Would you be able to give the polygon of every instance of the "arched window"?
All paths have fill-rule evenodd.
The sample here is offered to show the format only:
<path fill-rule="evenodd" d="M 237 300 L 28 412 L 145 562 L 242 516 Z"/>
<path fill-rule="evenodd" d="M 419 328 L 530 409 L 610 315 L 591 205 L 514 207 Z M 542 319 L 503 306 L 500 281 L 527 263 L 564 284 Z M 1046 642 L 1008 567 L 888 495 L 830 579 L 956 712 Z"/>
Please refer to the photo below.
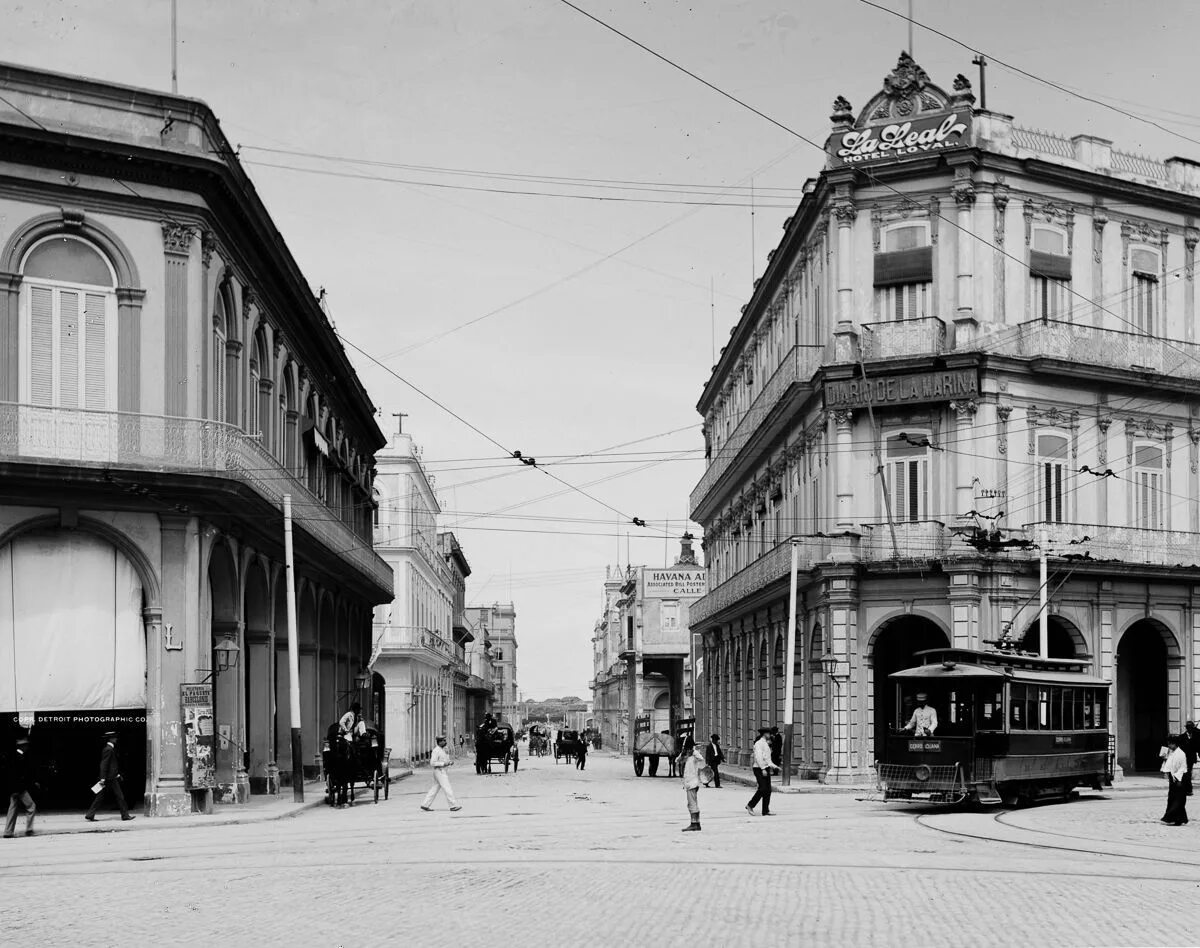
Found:
<path fill-rule="evenodd" d="M 76 237 L 58 235 L 41 240 L 30 249 L 22 263 L 21 352 L 20 400 L 39 406 L 104 410 L 116 410 L 117 350 L 115 272 L 103 255 L 92 245 Z"/>
<path fill-rule="evenodd" d="M 228 289 L 226 285 L 218 291 L 213 316 L 212 343 L 212 416 L 216 421 L 226 421 L 227 381 L 227 343 L 230 314 L 232 310 L 227 299 Z"/>
<path fill-rule="evenodd" d="M 1042 434 L 1037 437 L 1038 459 L 1037 465 L 1039 518 L 1042 522 L 1061 523 L 1066 520 L 1065 514 L 1067 443 L 1066 437 L 1055 434 Z"/>
<path fill-rule="evenodd" d="M 1162 448 L 1150 445 L 1142 445 L 1134 448 L 1134 468 L 1133 479 L 1134 501 L 1134 526 L 1146 529 L 1163 529 L 1165 492 L 1163 454 Z"/>

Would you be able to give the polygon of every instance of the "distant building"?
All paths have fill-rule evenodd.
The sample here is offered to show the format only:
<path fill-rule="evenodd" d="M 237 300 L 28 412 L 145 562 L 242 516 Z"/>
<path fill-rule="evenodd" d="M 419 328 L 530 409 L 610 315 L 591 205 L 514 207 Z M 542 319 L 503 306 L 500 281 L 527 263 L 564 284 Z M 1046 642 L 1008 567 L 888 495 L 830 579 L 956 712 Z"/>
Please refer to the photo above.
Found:
<path fill-rule="evenodd" d="M 465 614 L 471 625 L 483 632 L 489 645 L 488 653 L 490 660 L 494 695 L 492 711 L 515 726 L 521 718 L 518 701 L 517 666 L 517 642 L 515 632 L 515 608 L 513 604 L 494 603 L 490 606 L 474 606 L 466 608 Z"/>
<path fill-rule="evenodd" d="M 631 742 L 631 715 L 650 714 L 653 731 L 674 730 L 676 720 L 692 715 L 690 605 L 706 593 L 706 572 L 693 555 L 691 535 L 683 536 L 680 555 L 672 567 L 631 567 L 623 573 L 610 569 L 605 585 L 605 614 L 597 624 L 593 642 L 594 675 L 592 715 L 607 744 L 618 747 L 621 735 Z"/>
<path fill-rule="evenodd" d="M 451 615 L 452 619 L 451 630 L 456 649 L 462 649 L 462 662 L 456 665 L 454 670 L 452 712 L 453 724 L 452 733 L 458 735 L 469 735 L 471 731 L 468 715 L 470 680 L 470 669 L 467 648 L 474 640 L 473 632 L 467 624 L 465 615 L 466 581 L 472 572 L 462 549 L 453 533 L 438 533 L 438 546 L 440 554 L 450 571 L 453 590 Z"/>
<path fill-rule="evenodd" d="M 447 550 L 436 531 L 436 520 L 440 511 L 433 485 L 410 435 L 396 430 L 387 446 L 377 454 L 375 550 L 392 568 L 395 578 L 395 600 L 376 609 L 373 670 L 382 701 L 385 738 L 396 761 L 426 761 L 439 734 L 456 743 L 455 691 L 468 677 L 464 641 L 456 641 L 454 631 L 456 595 L 466 559 Z"/>

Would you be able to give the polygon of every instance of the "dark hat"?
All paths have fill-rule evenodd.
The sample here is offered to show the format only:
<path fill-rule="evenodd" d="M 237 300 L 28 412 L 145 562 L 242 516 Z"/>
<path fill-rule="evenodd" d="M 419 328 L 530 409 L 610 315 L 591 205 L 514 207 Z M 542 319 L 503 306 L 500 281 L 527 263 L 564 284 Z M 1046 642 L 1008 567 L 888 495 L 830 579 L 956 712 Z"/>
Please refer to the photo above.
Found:
<path fill-rule="evenodd" d="M 355 702 L 350 705 L 350 709 L 354 711 L 361 711 L 362 706 L 359 702 Z"/>
<path fill-rule="evenodd" d="M 757 728 L 757 732 L 760 736 L 766 733 L 770 733 L 770 728 L 765 726 Z"/>
<path fill-rule="evenodd" d="M 1185 723 L 1185 729 L 1195 729 L 1195 723 L 1190 720 Z"/>

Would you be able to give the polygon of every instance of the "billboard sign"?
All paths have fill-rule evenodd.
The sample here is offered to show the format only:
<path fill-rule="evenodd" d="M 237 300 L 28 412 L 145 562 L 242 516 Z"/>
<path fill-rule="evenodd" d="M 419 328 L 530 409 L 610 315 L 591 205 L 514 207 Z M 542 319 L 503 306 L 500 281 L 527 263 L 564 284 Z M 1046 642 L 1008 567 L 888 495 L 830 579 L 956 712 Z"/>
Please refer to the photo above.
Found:
<path fill-rule="evenodd" d="M 833 135 L 829 142 L 828 152 L 833 166 L 886 162 L 892 160 L 923 155 L 965 146 L 969 140 L 971 112 L 940 114 L 887 125 L 858 128 Z"/>
<path fill-rule="evenodd" d="M 704 568 L 689 567 L 658 569 L 644 568 L 643 573 L 642 593 L 644 598 L 699 598 L 707 593 L 706 572 Z"/>

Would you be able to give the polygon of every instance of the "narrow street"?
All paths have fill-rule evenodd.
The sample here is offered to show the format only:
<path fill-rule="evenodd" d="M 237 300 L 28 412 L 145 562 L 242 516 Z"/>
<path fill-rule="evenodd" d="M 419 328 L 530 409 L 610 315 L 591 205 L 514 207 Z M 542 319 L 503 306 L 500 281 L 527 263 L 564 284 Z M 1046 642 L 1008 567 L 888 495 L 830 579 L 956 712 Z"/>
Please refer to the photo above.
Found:
<path fill-rule="evenodd" d="M 683 792 L 675 778 L 635 778 L 629 761 L 601 752 L 590 756 L 584 773 L 551 758 L 523 759 L 519 772 L 478 777 L 465 761 L 450 772 L 463 809 L 452 815 L 441 798 L 431 814 L 418 809 L 430 779 L 426 769 L 394 785 L 389 801 L 336 811 L 321 806 L 269 823 L 174 829 L 139 821 L 109 832 L 7 840 L 0 852 L 7 902 L 5 944 L 210 944 L 256 932 L 258 942 L 325 946 L 385 944 L 455 945 L 500 940 L 529 945 L 696 944 L 848 945 L 897 942 L 905 931 L 925 946 L 973 944 L 1183 944 L 1195 942 L 1195 912 L 1146 909 L 1148 890 L 1158 906 L 1183 906 L 1195 899 L 1200 872 L 1195 824 L 1177 829 L 1158 824 L 1164 797 L 1152 783 L 1027 810 L 956 813 L 869 803 L 853 792 L 776 794 L 773 819 L 746 815 L 747 788 L 733 784 L 701 791 L 702 833 L 679 833 L 687 821 Z"/>

